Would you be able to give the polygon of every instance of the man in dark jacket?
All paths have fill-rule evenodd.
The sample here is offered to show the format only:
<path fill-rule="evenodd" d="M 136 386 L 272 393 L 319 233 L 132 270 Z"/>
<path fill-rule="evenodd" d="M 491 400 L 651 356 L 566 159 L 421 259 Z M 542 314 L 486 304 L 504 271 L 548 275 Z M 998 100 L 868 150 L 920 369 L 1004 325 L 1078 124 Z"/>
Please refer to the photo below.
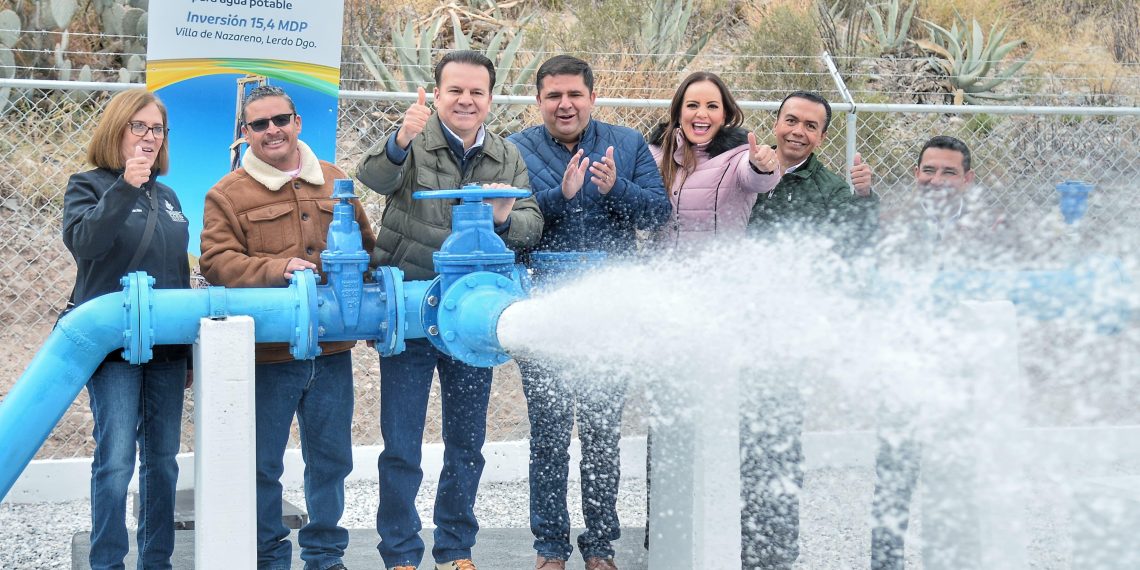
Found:
<path fill-rule="evenodd" d="M 381 430 L 384 447 L 379 459 L 378 549 L 387 569 L 416 569 L 424 554 L 425 544 L 418 534 L 422 524 L 414 502 L 422 479 L 421 446 L 433 374 L 438 368 L 443 414 L 444 463 L 436 495 L 433 557 L 439 570 L 475 570 L 470 554 L 479 528 L 473 510 L 484 462 L 483 451 L 492 369 L 472 367 L 443 353 L 425 339 L 407 340 L 405 352 L 381 359 Z M 409 280 L 433 279 L 436 275 L 432 258 L 451 231 L 451 201 L 411 199 L 417 190 L 454 189 L 468 183 L 525 188 L 528 184 L 526 167 L 516 148 L 484 127 L 495 79 L 494 64 L 482 54 L 471 51 L 457 51 L 446 54 L 435 67 L 435 114 L 426 107 L 426 94 L 421 88 L 418 102 L 409 108 L 399 129 L 368 152 L 357 173 L 362 183 L 387 198 L 376 247 L 381 263 L 398 266 Z M 495 231 L 515 250 L 537 244 L 543 220 L 534 199 L 492 198 Z"/>
<path fill-rule="evenodd" d="M 536 252 L 604 251 L 610 258 L 632 255 L 636 250 L 636 230 L 652 230 L 667 220 L 671 209 L 658 169 L 642 136 L 635 130 L 591 119 L 595 99 L 593 71 L 584 60 L 561 54 L 543 62 L 536 75 L 537 100 L 544 122 L 509 137 L 525 158 L 532 187 L 546 223 Z M 530 516 L 537 554 L 536 567 L 546 570 L 564 569 L 572 551 L 567 500 L 570 438 L 576 406 L 582 457 L 580 464 L 585 531 L 576 540 L 589 570 L 615 569 L 613 541 L 621 537 L 616 502 L 620 472 L 618 443 L 626 386 L 623 378 L 591 378 L 589 382 L 536 360 L 519 360 L 531 429 L 530 452 Z"/>
<path fill-rule="evenodd" d="M 884 222 L 893 230 L 886 240 L 898 243 L 885 245 L 886 253 L 899 255 L 901 262 L 936 268 L 947 257 L 953 258 L 966 252 L 974 256 L 999 248 L 1006 242 L 1000 230 L 1004 223 L 1001 217 L 980 206 L 975 184 L 970 150 L 962 140 L 948 136 L 936 136 L 925 143 L 918 156 L 913 194 L 903 204 L 903 212 Z M 879 446 L 876 458 L 876 481 L 872 505 L 871 570 L 902 570 L 905 566 L 905 537 L 909 524 L 909 507 L 920 472 L 921 446 L 913 430 L 920 411 L 915 403 L 891 398 L 880 411 Z"/>
<path fill-rule="evenodd" d="M 798 91 L 787 95 L 778 110 L 774 131 L 782 178 L 772 191 L 759 197 L 749 219 L 749 233 L 759 236 L 790 232 L 823 236 L 833 239 L 837 252 L 854 253 L 871 246 L 877 223 L 878 198 L 870 192 L 871 170 L 858 159 L 851 173 L 853 188 L 843 178 L 824 167 L 813 153 L 825 138 L 832 111 L 828 102 L 817 93 Z M 742 491 L 742 558 L 744 568 L 791 569 L 798 556 L 799 492 L 803 483 L 802 451 L 803 399 L 796 379 L 765 378 L 743 385 L 745 412 L 740 423 Z"/>

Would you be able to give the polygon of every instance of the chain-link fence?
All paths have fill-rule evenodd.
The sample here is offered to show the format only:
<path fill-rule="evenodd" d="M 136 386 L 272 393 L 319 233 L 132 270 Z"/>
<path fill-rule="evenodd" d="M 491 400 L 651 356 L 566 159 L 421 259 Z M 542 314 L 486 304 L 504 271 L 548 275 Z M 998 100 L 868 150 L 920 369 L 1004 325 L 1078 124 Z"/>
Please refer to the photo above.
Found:
<path fill-rule="evenodd" d="M 993 201 L 1015 219 L 1030 220 L 1024 227 L 1041 228 L 1039 221 L 1057 218 L 1054 184 L 1075 177 L 1096 184 L 1084 227 L 1089 242 L 1112 253 L 1134 245 L 1113 240 L 1125 228 L 1136 228 L 1138 195 L 1134 185 L 1140 170 L 1140 109 L 1106 108 L 1012 108 L 938 107 L 876 105 L 858 107 L 854 148 L 872 167 L 885 206 L 897 201 L 910 186 L 919 146 L 933 134 L 953 134 L 968 142 L 974 153 L 974 169 Z M 0 280 L 0 340 L 7 349 L 8 362 L 0 376 L 0 396 L 6 394 L 48 334 L 74 280 L 74 265 L 59 237 L 63 194 L 69 174 L 85 169 L 85 145 L 110 91 L 130 85 L 11 81 L 0 86 L 14 88 L 15 101 L 0 117 Z M 400 122 L 402 112 L 415 94 L 345 92 L 341 95 L 337 161 L 350 172 L 366 151 Z M 518 440 L 528 435 L 525 407 L 516 367 L 510 363 L 496 370 L 487 437 L 492 440 Z M 362 345 L 355 352 L 357 393 L 354 440 L 357 445 L 378 444 L 379 376 L 376 354 Z M 38 458 L 88 457 L 92 451 L 90 415 L 85 392 L 77 399 L 39 453 Z M 596 118 L 647 132 L 664 116 L 667 101 L 599 99 Z M 492 130 L 505 134 L 540 121 L 531 97 L 500 97 L 490 122 Z M 820 155 L 836 171 L 845 168 L 849 105 L 836 105 L 837 112 Z M 760 133 L 770 133 L 776 102 L 742 102 L 747 112 L 745 124 Z M 427 439 L 439 441 L 438 385 L 434 389 Z M 379 223 L 382 199 L 368 194 L 363 197 L 374 225 Z M 184 450 L 192 443 L 191 402 L 187 403 Z M 643 425 L 630 420 L 628 430 L 639 431 Z M 630 406 L 636 407 L 641 398 L 634 394 Z"/>

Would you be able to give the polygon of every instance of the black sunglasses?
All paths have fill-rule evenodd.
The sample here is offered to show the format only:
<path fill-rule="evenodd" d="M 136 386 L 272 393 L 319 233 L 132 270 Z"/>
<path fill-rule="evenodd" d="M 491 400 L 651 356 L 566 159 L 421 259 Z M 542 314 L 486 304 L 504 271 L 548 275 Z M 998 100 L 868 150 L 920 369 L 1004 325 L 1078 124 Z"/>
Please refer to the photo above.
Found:
<path fill-rule="evenodd" d="M 295 115 L 295 113 L 285 113 L 262 119 L 247 122 L 244 124 L 254 132 L 262 132 L 267 129 L 271 121 L 277 128 L 282 128 L 289 124 Z"/>

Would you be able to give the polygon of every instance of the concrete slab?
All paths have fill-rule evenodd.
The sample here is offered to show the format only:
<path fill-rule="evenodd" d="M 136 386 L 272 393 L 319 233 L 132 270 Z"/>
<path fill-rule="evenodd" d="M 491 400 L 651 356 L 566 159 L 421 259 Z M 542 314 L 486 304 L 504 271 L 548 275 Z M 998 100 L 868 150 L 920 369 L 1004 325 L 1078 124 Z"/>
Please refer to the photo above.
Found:
<path fill-rule="evenodd" d="M 480 530 L 473 558 L 481 570 L 521 570 L 534 567 L 533 537 L 527 528 L 490 528 Z M 351 529 L 349 548 L 343 561 L 349 570 L 374 569 L 380 567 L 381 559 L 375 548 L 377 537 L 374 529 Z M 622 528 L 622 538 L 614 545 L 617 552 L 615 561 L 622 570 L 648 570 L 647 551 L 643 548 L 644 528 Z M 175 549 L 172 564 L 175 570 L 194 570 L 194 531 L 190 530 L 176 530 Z M 72 570 L 88 570 L 89 532 L 80 532 L 72 537 Z M 433 569 L 430 553 L 432 543 L 431 528 L 422 532 L 426 544 L 427 558 L 418 568 L 427 570 Z M 125 561 L 126 568 L 133 568 L 137 560 L 133 533 L 131 539 L 131 550 Z M 303 568 L 296 542 L 296 531 L 291 534 L 294 545 L 293 553 L 294 557 L 293 568 Z M 584 563 L 576 551 L 568 568 L 582 568 Z M 574 529 L 571 537 L 576 537 L 582 529 Z"/>
<path fill-rule="evenodd" d="M 195 526 L 194 501 L 194 489 L 178 489 L 176 493 L 174 519 L 175 530 L 193 530 Z M 282 500 L 282 519 L 285 526 L 290 529 L 297 530 L 309 521 L 307 513 L 287 500 Z M 137 521 L 139 516 L 140 506 L 139 496 L 137 492 L 132 492 L 130 496 L 134 515 Z"/>

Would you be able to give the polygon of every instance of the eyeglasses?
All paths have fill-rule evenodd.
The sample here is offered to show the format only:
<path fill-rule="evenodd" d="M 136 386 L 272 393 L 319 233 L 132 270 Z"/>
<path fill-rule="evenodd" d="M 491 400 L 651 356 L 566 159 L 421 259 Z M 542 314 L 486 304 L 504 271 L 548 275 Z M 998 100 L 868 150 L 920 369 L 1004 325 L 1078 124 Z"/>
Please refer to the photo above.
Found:
<path fill-rule="evenodd" d="M 247 122 L 244 124 L 254 132 L 262 132 L 267 129 L 271 121 L 277 128 L 282 128 L 291 123 L 296 113 L 285 113 L 262 119 Z"/>
<path fill-rule="evenodd" d="M 164 125 L 149 126 L 142 122 L 130 121 L 127 124 L 131 133 L 140 137 L 144 137 L 148 131 L 153 133 L 154 138 L 159 139 L 163 138 L 170 131 Z"/>

